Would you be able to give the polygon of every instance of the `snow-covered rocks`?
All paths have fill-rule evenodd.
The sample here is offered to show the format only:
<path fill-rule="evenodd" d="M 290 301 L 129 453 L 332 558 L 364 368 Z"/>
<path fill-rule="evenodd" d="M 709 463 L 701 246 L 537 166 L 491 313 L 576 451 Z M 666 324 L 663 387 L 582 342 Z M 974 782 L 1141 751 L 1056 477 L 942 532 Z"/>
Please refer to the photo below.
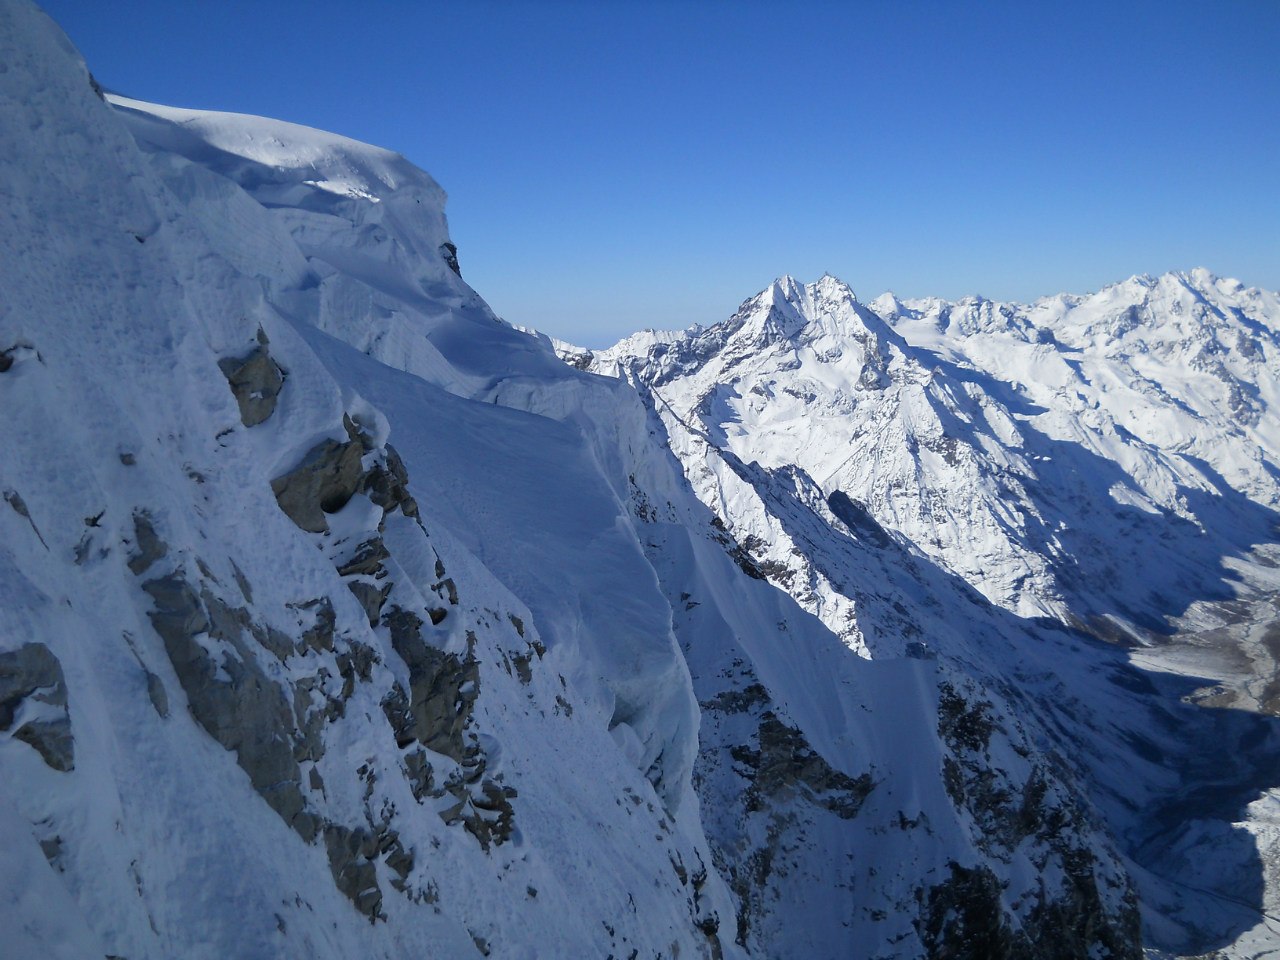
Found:
<path fill-rule="evenodd" d="M 50 768 L 64 772 L 74 770 L 74 742 L 67 710 L 67 689 L 60 663 L 46 646 L 36 643 L 29 643 L 0 655 L 0 730 L 35 749 Z"/>
<path fill-rule="evenodd" d="M 437 184 L 396 154 L 289 123 L 103 98 L 56 27 L 22 0 L 0 0 L 0 165 L 11 228 L 0 239 L 6 291 L 0 310 L 0 490 L 0 843 L 0 911 L 14 956 L 769 956 L 945 956 L 995 940 L 1011 956 L 1137 957 L 1137 908 L 1124 854 L 1124 776 L 1139 766 L 1138 803 L 1167 801 L 1176 768 L 1134 758 L 1177 754 L 1191 714 L 1169 713 L 1166 730 L 1141 721 L 1168 704 L 1113 652 L 1082 651 L 1078 634 L 1037 634 L 924 562 L 866 496 L 799 465 L 806 420 L 840 434 L 845 414 L 906 396 L 924 429 L 884 412 L 875 423 L 887 458 L 895 436 L 917 438 L 914 463 L 988 481 L 984 458 L 1019 427 L 954 384 L 929 394 L 935 375 L 889 324 L 829 278 L 812 287 L 780 281 L 716 333 L 639 337 L 663 383 L 630 385 L 564 365 L 546 339 L 504 325 L 461 279 Z M 796 373 L 795 381 L 737 393 L 710 385 L 676 427 L 664 390 L 706 366 Z M 985 440 L 965 445 L 925 416 L 947 398 L 987 409 Z M 724 416 L 747 402 L 795 461 L 775 464 L 732 453 L 754 424 Z M 1247 723 L 1224 731 L 1242 750 L 1265 742 Z M 873 470 L 829 449 L 832 468 Z"/>

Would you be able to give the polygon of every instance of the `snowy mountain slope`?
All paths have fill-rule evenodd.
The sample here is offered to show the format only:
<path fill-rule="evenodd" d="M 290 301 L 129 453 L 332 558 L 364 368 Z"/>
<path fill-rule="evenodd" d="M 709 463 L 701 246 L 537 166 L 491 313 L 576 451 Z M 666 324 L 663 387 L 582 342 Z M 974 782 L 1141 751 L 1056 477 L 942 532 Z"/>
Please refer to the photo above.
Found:
<path fill-rule="evenodd" d="M 578 691 L 557 681 L 529 611 L 453 538 L 447 552 L 422 530 L 465 523 L 445 505 L 415 507 L 387 439 L 387 419 L 325 370 L 324 357 L 263 296 L 263 285 L 227 264 L 159 181 L 43 17 L 20 5 L 5 6 L 7 180 L 17 195 L 6 253 L 5 348 L 5 701 L 18 734 L 4 740 L 5 794 L 52 884 L 66 884 L 82 918 L 82 955 L 397 955 L 414 948 L 455 955 L 527 953 L 530 928 L 545 952 L 608 952 L 626 940 L 697 954 L 708 948 L 668 858 L 695 859 L 701 847 L 695 818 L 672 821 L 660 804 L 623 808 L 624 790 L 653 798 L 653 789 Z M 685 706 L 670 736 L 687 745 L 667 791 L 672 814 L 688 785 L 692 705 L 686 682 L 656 691 Z M 267 356 L 239 406 L 217 361 Z M 566 466 L 556 478 L 583 500 L 601 483 Z M 272 368 L 279 394 L 267 417 L 251 427 L 245 409 L 271 392 Z M 42 715 L 64 700 L 65 725 L 41 735 Z M 642 833 L 650 846 L 630 855 L 609 836 Z M 27 650 L 49 650 L 58 667 L 33 673 Z M 6 911 L 6 928 L 42 918 Z M 583 884 L 582 863 L 611 863 Z M 680 665 L 674 649 L 658 662 L 668 673 Z M 447 415 L 449 395 L 436 391 L 433 407 Z M 467 458 L 437 447 L 449 463 Z"/>
<path fill-rule="evenodd" d="M 1276 668 L 1265 642 L 1277 595 L 1271 425 L 1265 416 L 1238 423 L 1231 386 L 1197 362 L 1169 363 L 1169 423 L 1134 432 L 1160 412 L 1131 398 L 1149 387 L 1115 371 L 1121 360 L 1093 357 L 1097 405 L 1072 410 L 1045 369 L 1057 363 L 1055 338 L 989 307 L 985 354 L 936 320 L 926 323 L 899 304 L 892 328 L 831 277 L 806 287 L 781 280 L 722 324 L 681 334 L 642 333 L 599 355 L 561 346 L 574 363 L 629 378 L 661 419 L 689 479 L 764 575 L 817 615 L 853 649 L 874 659 L 930 655 L 973 678 L 1073 766 L 1137 878 L 1149 943 L 1180 953 L 1236 944 L 1234 956 L 1275 949 L 1277 927 L 1259 912 L 1276 908 L 1274 819 L 1276 732 L 1270 719 L 1186 707 L 1185 696 L 1206 704 L 1263 705 L 1273 693 Z M 1254 403 L 1274 393 L 1274 296 L 1237 290 L 1238 302 L 1215 307 L 1216 338 L 1239 343 L 1241 328 L 1257 341 L 1221 367 L 1255 379 Z M 1089 636 L 1160 638 L 1132 659 Z M 1180 343 L 1178 356 L 1195 358 L 1190 332 L 1147 333 L 1144 343 Z M 1157 445 L 1196 425 L 1194 453 Z M 1019 619 L 986 604 L 974 587 L 1022 614 L 1040 614 L 1039 620 Z M 1134 367 L 1155 362 L 1099 342 Z M 1018 329 L 1021 348 L 1001 342 Z M 1080 329 L 1095 329 L 1081 309 Z"/>
<path fill-rule="evenodd" d="M 848 655 L 805 619 L 773 590 L 747 577 L 732 563 L 699 506 L 682 487 L 676 465 L 652 442 L 644 411 L 633 393 L 608 380 L 570 375 L 562 367 L 554 378 L 536 376 L 513 366 L 479 392 L 478 397 L 569 422 L 582 430 L 596 461 L 620 502 L 629 503 L 635 519 L 667 529 L 660 538 L 655 529 L 645 529 L 642 540 L 671 600 L 682 607 L 707 605 L 702 616 L 688 624 L 676 623 L 689 648 L 706 645 L 715 634 L 704 618 L 713 611 L 734 610 L 731 630 L 722 625 L 714 663 L 738 662 L 728 677 L 700 673 L 698 683 L 713 703 L 738 696 L 743 676 L 754 676 L 750 663 L 767 678 L 768 689 L 790 695 L 784 704 L 773 704 L 773 717 L 803 710 L 804 727 L 787 725 L 788 741 L 808 753 L 810 740 L 828 757 L 844 757 L 847 770 L 863 770 L 868 764 L 861 751 L 850 752 L 850 733 L 833 720 L 847 711 L 837 698 L 850 692 L 835 689 L 812 668 L 796 677 L 794 667 L 779 665 L 768 641 L 781 622 L 842 660 Z M 843 878 L 829 875 L 834 845 L 851 851 L 847 856 L 861 858 L 867 831 L 881 831 L 883 821 L 898 822 L 899 808 L 866 816 L 854 829 L 824 806 L 789 797 L 781 813 L 761 799 L 752 811 L 763 824 L 755 829 L 754 843 L 742 842 L 739 817 L 716 817 L 715 827 L 733 834 L 730 846 L 714 828 L 712 858 L 676 860 L 698 890 L 708 880 L 696 880 L 717 864 L 733 879 L 739 903 L 733 937 L 767 955 L 803 948 L 840 956 L 849 935 L 847 915 L 858 910 L 881 917 L 866 923 L 865 943 L 898 939 L 922 953 L 927 949 L 915 927 L 917 892 L 946 882 L 951 861 L 972 869 L 977 866 L 970 826 L 958 823 L 929 844 L 933 861 L 845 902 L 830 895 L 796 897 L 800 876 L 813 876 L 826 888 L 843 886 Z M 549 502 L 529 503 L 528 476 L 558 476 L 568 454 L 563 444 L 552 444 L 544 431 L 528 441 L 508 435 L 497 446 L 507 455 L 519 450 L 516 460 L 527 468 L 504 484 L 501 462 L 476 461 L 479 451 L 469 446 L 466 461 L 477 471 L 456 477 L 425 452 L 452 419 L 438 414 L 416 434 L 430 438 L 421 462 L 436 462 L 430 475 L 441 479 L 439 497 L 453 501 L 465 490 L 469 530 L 463 536 L 479 558 L 527 600 L 551 650 L 562 650 L 567 642 L 599 632 L 609 636 L 611 646 L 636 653 L 637 640 L 618 641 L 644 629 L 660 632 L 652 623 L 652 613 L 607 588 L 620 577 L 634 589 L 635 575 L 615 558 L 588 566 L 594 575 L 591 588 L 578 595 L 587 599 L 597 593 L 611 601 L 592 604 L 600 610 L 594 623 L 579 604 L 567 614 L 553 601 L 566 593 L 563 583 L 583 576 L 582 541 L 572 541 L 572 552 L 550 552 L 582 518 L 554 511 Z M 403 423 L 423 407 L 438 407 L 437 399 L 421 400 L 421 388 L 390 378 L 364 374 L 362 364 L 338 352 L 331 367 L 335 377 L 354 379 L 393 423 Z M 793 855 L 785 873 L 755 879 L 752 864 L 786 849 L 778 828 L 769 825 L 780 816 L 811 834 L 819 831 L 808 821 L 830 821 L 822 832 L 825 842 L 806 844 L 804 857 Z M 644 750 L 632 731 L 643 734 L 645 719 L 616 687 L 602 695 L 602 717 L 629 756 Z M 1084 907 L 1091 912 L 1117 914 L 1116 951 L 1122 953 L 1132 933 L 1125 924 L 1124 881 L 1106 864 L 1105 853 L 1099 873 L 1115 885 Z M 750 756 L 766 726 L 740 726 L 718 742 L 705 737 L 701 756 L 715 762 L 735 750 Z M 809 789 L 820 795 L 834 793 L 845 811 L 859 803 L 865 782 L 828 767 Z M 742 774 L 734 773 L 702 793 L 702 810 L 723 810 L 729 803 L 723 791 L 730 790 L 740 804 L 754 778 L 749 767 Z M 909 698 L 913 706 L 896 708 L 920 717 L 927 732 L 937 694 L 926 683 Z M 781 780 L 773 789 L 786 789 L 787 771 L 796 762 L 785 755 L 775 760 L 767 781 Z M 918 862 L 916 835 L 898 826 L 903 862 Z M 943 792 L 934 790 L 933 822 L 957 819 Z M 458 428 L 458 436 L 476 437 L 488 434 L 471 414 Z M 694 600 L 691 591 L 697 569 L 714 602 Z M 787 891 L 792 905 L 787 912 L 769 907 L 768 901 Z M 758 711 L 771 700 L 758 682 L 751 693 Z M 760 637 L 749 660 L 737 646 L 751 637 Z M 575 511 L 586 510 L 580 486 L 575 487 Z M 651 686 L 654 677 L 636 672 L 636 686 Z M 802 902 L 812 912 L 802 922 L 795 914 Z M 413 466 L 415 449 L 404 443 L 405 461 Z M 704 920 L 719 925 L 720 912 L 712 912 Z M 710 622 L 725 624 L 727 614 L 719 612 Z M 814 755 L 802 768 L 823 765 Z M 921 772 L 907 768 L 900 776 L 918 777 Z M 883 931 L 885 918 L 892 918 L 895 929 Z M 1014 910 L 996 897 L 996 909 Z M 932 936 L 941 942 L 946 931 L 939 929 Z M 388 389 L 377 393 L 379 380 L 385 380 Z M 484 406 L 484 418 L 492 417 L 492 406 Z M 589 690 L 593 677 L 579 678 Z M 663 616 L 670 618 L 670 606 L 662 606 Z M 635 758 L 644 768 L 652 759 Z M 690 538 L 689 528 L 705 532 Z M 517 420 L 528 431 L 528 418 Z M 621 610 L 634 611 L 620 619 Z"/>
<path fill-rule="evenodd" d="M 545 341 L 499 323 L 459 276 L 438 185 L 389 152 L 282 122 L 102 99 L 62 33 L 24 1 L 2 0 L 0 21 L 0 130 L 4 130 L 4 299 L 0 303 L 1 519 L 0 602 L 0 908 L 9 956 L 944 956 L 997 944 L 1009 956 L 1137 956 L 1136 912 L 1125 868 L 1073 779 L 967 671 L 926 658 L 867 664 L 771 583 L 691 492 L 652 415 L 627 385 L 565 367 Z"/>

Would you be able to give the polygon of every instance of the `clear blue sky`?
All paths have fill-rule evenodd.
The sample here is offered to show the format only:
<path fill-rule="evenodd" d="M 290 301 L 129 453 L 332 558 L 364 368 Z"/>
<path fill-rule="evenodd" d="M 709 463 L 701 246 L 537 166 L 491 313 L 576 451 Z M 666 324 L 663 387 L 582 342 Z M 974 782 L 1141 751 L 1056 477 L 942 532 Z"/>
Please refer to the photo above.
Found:
<path fill-rule="evenodd" d="M 1204 266 L 1256 286 L 1280 289 L 1280 0 L 1204 2 L 948 3 L 558 2 L 242 2 L 238 0 L 44 0 L 104 85 L 132 96 L 171 104 L 263 114 L 328 129 L 398 150 L 432 173 L 450 194 L 449 216 L 464 275 L 506 319 L 595 347 L 636 329 L 715 322 L 783 272 L 808 281 L 831 271 L 867 299 L 881 293 L 1026 299 L 1063 290 L 1085 292 L 1132 274 Z"/>

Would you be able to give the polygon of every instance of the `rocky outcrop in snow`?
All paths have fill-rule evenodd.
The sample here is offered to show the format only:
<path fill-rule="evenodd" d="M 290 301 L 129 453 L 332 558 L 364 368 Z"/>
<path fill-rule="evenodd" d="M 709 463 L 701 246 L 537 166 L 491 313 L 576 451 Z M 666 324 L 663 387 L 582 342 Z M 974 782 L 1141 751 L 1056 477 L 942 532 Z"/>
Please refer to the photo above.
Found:
<path fill-rule="evenodd" d="M 16 740 L 26 743 L 36 750 L 44 762 L 55 771 L 68 772 L 74 769 L 74 743 L 67 711 L 67 690 L 61 666 L 56 657 L 42 644 L 30 643 L 0 655 L 0 732 L 7 732 Z"/>
<path fill-rule="evenodd" d="M 1031 632 L 925 561 L 859 484 L 860 460 L 836 486 L 795 457 L 774 465 L 729 449 L 748 435 L 733 412 L 778 399 L 836 431 L 847 411 L 912 397 L 927 431 L 885 407 L 871 425 L 886 459 L 895 436 L 915 438 L 908 466 L 883 461 L 889 479 L 940 464 L 997 492 L 1025 487 L 1019 455 L 993 453 L 1011 418 L 924 365 L 900 333 L 833 283 L 776 286 L 714 335 L 649 339 L 654 381 L 631 386 L 563 365 L 546 340 L 503 324 L 461 279 L 438 185 L 397 154 L 287 123 L 102 97 L 57 27 L 22 0 L 0 0 L 0 104 L 6 208 L 0 380 L 3 509 L 0 542 L 0 912 L 15 956 L 495 956 L 946 956 L 1003 944 L 1014 955 L 1052 942 L 1063 956 L 1132 957 L 1140 949 L 1131 876 L 1166 864 L 1121 851 L 1124 764 L 1144 753 L 1140 794 L 1172 832 L 1189 822 L 1166 802 L 1184 730 L 1206 734 L 1114 658 L 1086 655 L 1079 634 Z M 726 375 L 673 417 L 668 388 L 702 370 L 804 372 L 811 354 L 834 373 L 738 392 Z M 1223 742 L 1266 747 L 1268 732 L 1243 723 L 1216 731 Z M 942 517 L 945 497 L 902 497 L 902 516 Z M 982 412 L 983 439 L 963 443 L 939 427 Z M 1018 597 L 1062 579 L 1056 565 L 1029 569 Z M 992 556 L 1017 542 L 1012 521 L 991 533 Z M 813 418 L 813 398 L 838 398 L 835 414 Z M 840 316 L 816 335 L 809 320 L 829 308 Z M 1135 718 L 1166 709 L 1164 732 Z M 991 497 L 975 505 L 974 524 L 997 510 Z M 1169 903 L 1151 899 L 1149 912 L 1182 918 Z"/>

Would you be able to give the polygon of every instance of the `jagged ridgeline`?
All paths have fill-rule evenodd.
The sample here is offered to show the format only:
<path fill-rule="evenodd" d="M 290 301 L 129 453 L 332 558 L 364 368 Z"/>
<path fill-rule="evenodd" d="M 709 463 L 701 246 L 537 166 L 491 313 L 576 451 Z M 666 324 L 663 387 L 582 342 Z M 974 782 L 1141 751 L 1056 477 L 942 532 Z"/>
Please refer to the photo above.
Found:
<path fill-rule="evenodd" d="M 0 838 L 0 920 L 6 957 L 783 957 L 1140 957 L 1140 908 L 1163 944 L 1223 947 L 1243 928 L 1235 917 L 1186 918 L 1156 882 L 1165 861 L 1134 858 L 1109 750 L 1140 770 L 1138 803 L 1169 797 L 1157 770 L 1199 716 L 1089 636 L 1022 621 L 911 551 L 866 496 L 726 452 L 714 464 L 770 505 L 770 522 L 750 530 L 712 504 L 654 390 L 566 366 L 548 340 L 505 325 L 462 279 L 438 184 L 395 153 L 282 121 L 164 107 L 104 94 L 56 26 L 26 0 L 0 0 L 0 111 L 4 294 L 0 314 Z M 891 390 L 897 370 L 893 349 L 877 347 L 862 389 Z M 1270 732 L 1244 723 L 1217 732 L 1265 746 Z M 937 456 L 965 463 L 964 447 L 939 445 Z M 1099 700 L 1079 695 L 1086 675 L 1106 692 Z M 690 435 L 715 436 L 687 416 Z"/>

